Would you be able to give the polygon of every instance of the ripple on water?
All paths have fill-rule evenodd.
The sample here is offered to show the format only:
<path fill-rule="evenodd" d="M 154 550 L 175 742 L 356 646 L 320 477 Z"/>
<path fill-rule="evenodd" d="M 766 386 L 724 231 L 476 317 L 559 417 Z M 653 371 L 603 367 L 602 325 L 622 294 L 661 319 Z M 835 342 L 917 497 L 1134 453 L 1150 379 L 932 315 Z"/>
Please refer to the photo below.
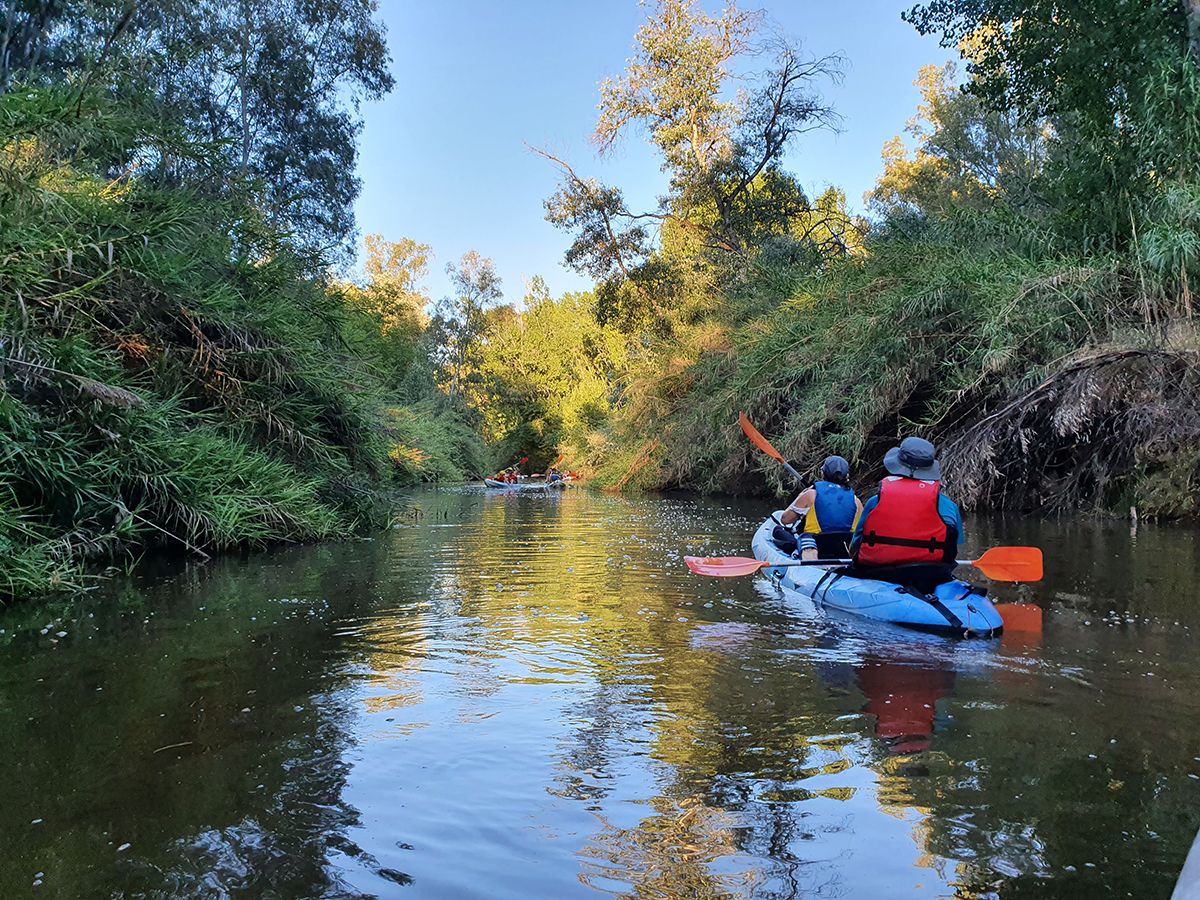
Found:
<path fill-rule="evenodd" d="M 1132 549 L 1125 534 L 1090 527 L 972 521 L 967 534 L 987 543 L 1041 543 L 1055 559 L 1046 584 L 1007 597 L 1046 605 L 1045 634 L 963 643 L 833 616 L 760 580 L 703 581 L 685 570 L 682 554 L 744 553 L 763 504 L 677 498 L 616 498 L 572 490 L 557 498 L 497 498 L 477 491 L 437 490 L 414 495 L 412 520 L 373 541 L 226 559 L 175 580 L 128 587 L 61 616 L 3 612 L 2 634 L 18 634 L 0 660 L 0 724 L 11 756 L 0 820 L 7 841 L 0 896 L 23 896 L 39 872 L 47 895 L 66 896 L 591 896 L 598 890 L 622 896 L 1003 896 L 1032 890 L 1046 897 L 1165 896 L 1200 816 L 1200 674 L 1194 664 L 1196 546 L 1147 529 Z M 1174 588 L 1136 575 L 1161 568 L 1168 559 Z"/>

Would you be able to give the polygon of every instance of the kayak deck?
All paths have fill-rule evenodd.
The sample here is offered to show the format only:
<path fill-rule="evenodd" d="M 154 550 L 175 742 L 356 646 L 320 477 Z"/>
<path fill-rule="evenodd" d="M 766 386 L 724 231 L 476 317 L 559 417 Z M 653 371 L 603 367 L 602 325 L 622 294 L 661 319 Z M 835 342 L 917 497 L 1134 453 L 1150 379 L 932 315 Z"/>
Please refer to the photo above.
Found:
<path fill-rule="evenodd" d="M 1003 629 L 1002 619 L 989 599 L 972 586 L 957 579 L 937 586 L 930 594 L 923 595 L 894 583 L 843 575 L 835 568 L 814 566 L 781 566 L 776 568 L 764 568 L 763 572 L 783 588 L 810 598 L 820 605 L 876 620 L 888 622 L 911 628 L 962 637 L 983 638 L 999 636 Z M 774 518 L 768 518 L 753 536 L 752 548 L 756 558 L 769 563 L 785 563 L 795 561 L 773 543 L 772 534 L 776 523 Z"/>

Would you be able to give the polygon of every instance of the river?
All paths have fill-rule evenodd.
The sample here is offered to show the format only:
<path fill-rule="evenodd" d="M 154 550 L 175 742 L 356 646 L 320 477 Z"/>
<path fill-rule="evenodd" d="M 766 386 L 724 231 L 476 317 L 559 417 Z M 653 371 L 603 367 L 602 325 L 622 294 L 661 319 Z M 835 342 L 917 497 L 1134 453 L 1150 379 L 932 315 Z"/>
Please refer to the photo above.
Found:
<path fill-rule="evenodd" d="M 1033 541 L 1046 550 L 1046 581 L 997 591 L 1001 598 L 1035 600 L 1047 609 L 1043 634 L 959 643 L 788 604 L 757 579 L 707 581 L 686 572 L 684 553 L 747 553 L 750 534 L 767 509 L 760 500 L 607 497 L 575 489 L 554 497 L 492 496 L 467 488 L 414 493 L 394 528 L 375 539 L 226 557 L 204 566 L 146 568 L 83 599 L 0 612 L 0 744 L 4 749 L 0 897 L 571 897 L 601 894 L 655 897 L 1167 897 L 1200 821 L 1199 547 L 1195 530 L 1108 522 L 970 521 L 968 547 Z"/>

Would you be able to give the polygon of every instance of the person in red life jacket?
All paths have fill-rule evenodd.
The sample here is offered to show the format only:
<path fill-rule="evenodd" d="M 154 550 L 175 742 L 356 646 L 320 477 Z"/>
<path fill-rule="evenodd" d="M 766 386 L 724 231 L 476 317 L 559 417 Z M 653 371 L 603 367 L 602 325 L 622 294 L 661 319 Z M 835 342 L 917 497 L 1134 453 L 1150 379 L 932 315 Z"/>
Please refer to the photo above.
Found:
<path fill-rule="evenodd" d="M 850 471 L 848 462 L 842 456 L 829 456 L 823 461 L 820 472 L 821 479 L 799 494 L 780 518 L 785 530 L 797 522 L 804 522 L 797 540 L 802 559 L 839 558 L 847 555 L 849 542 L 863 508 L 849 484 Z M 780 539 L 787 541 L 790 536 L 779 535 Z"/>
<path fill-rule="evenodd" d="M 871 569 L 859 574 L 908 585 L 928 593 L 934 585 L 949 580 L 963 535 L 961 514 L 956 504 L 940 491 L 940 468 L 933 443 L 916 437 L 908 437 L 885 455 L 884 467 L 890 474 L 881 482 L 879 494 L 866 502 L 850 547 L 855 569 Z"/>

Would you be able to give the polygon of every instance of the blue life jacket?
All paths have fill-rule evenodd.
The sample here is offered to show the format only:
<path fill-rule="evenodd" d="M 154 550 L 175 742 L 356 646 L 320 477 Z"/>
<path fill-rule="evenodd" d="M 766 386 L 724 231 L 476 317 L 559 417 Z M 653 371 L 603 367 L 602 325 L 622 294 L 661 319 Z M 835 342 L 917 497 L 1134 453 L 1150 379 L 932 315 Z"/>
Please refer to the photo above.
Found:
<path fill-rule="evenodd" d="M 815 502 L 813 508 L 820 533 L 840 532 L 852 532 L 857 510 L 854 491 L 849 487 L 825 481 L 816 481 L 813 486 L 815 493 Z"/>

